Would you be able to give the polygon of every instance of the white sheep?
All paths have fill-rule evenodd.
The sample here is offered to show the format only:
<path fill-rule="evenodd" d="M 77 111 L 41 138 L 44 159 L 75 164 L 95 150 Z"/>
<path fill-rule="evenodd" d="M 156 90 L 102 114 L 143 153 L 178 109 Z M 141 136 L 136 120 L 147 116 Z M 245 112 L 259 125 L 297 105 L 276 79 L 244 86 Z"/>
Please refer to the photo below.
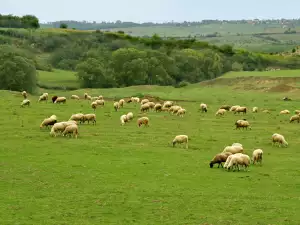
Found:
<path fill-rule="evenodd" d="M 57 136 L 57 132 L 63 132 L 66 127 L 71 124 L 77 124 L 77 122 L 72 120 L 70 121 L 66 121 L 55 123 L 52 127 L 50 133 L 50 135 L 55 137 Z"/>
<path fill-rule="evenodd" d="M 165 101 L 162 107 L 163 108 L 171 108 L 169 107 L 173 106 L 174 103 L 171 101 Z"/>
<path fill-rule="evenodd" d="M 141 105 L 142 105 L 149 102 L 149 100 L 148 99 L 144 99 L 141 101 Z"/>
<path fill-rule="evenodd" d="M 290 114 L 290 111 L 288 110 L 282 110 L 282 112 L 281 110 L 279 114 Z"/>
<path fill-rule="evenodd" d="M 243 147 L 243 145 L 239 143 L 233 143 L 232 146 L 238 146 Z"/>
<path fill-rule="evenodd" d="M 75 121 L 79 121 L 81 124 L 84 120 L 84 114 L 80 113 L 75 114 L 71 115 L 70 120 L 69 118 L 69 122 L 71 120 Z"/>
<path fill-rule="evenodd" d="M 47 101 L 48 97 L 47 94 L 46 96 L 44 92 L 40 97 L 39 96 L 38 102 L 45 101 Z"/>
<path fill-rule="evenodd" d="M 96 125 L 96 114 L 87 114 L 83 115 L 83 123 L 85 123 L 85 121 L 88 121 L 88 125 L 91 120 L 92 122 L 93 123 L 91 124 Z"/>
<path fill-rule="evenodd" d="M 258 111 L 258 107 L 253 107 L 252 111 L 253 113 L 257 113 Z"/>
<path fill-rule="evenodd" d="M 99 100 L 99 99 L 95 101 L 96 104 L 102 106 L 106 105 L 105 104 L 105 101 L 103 99 Z"/>
<path fill-rule="evenodd" d="M 290 117 L 290 123 L 294 121 L 298 121 L 299 124 L 300 120 L 300 114 L 297 114 Z"/>
<path fill-rule="evenodd" d="M 142 105 L 141 104 L 140 111 L 142 112 L 149 111 L 150 107 L 151 106 L 147 103 L 146 103 Z"/>
<path fill-rule="evenodd" d="M 120 109 L 119 102 L 114 102 L 113 106 L 114 106 L 115 111 L 119 111 L 117 110 Z"/>
<path fill-rule="evenodd" d="M 40 125 L 40 128 L 45 127 L 43 126 L 47 127 L 53 125 L 57 122 L 57 118 L 56 115 L 52 115 L 51 117 L 44 119 Z"/>
<path fill-rule="evenodd" d="M 247 113 L 247 107 L 242 107 L 240 106 L 236 108 L 234 112 L 234 114 L 238 113 L 238 115 L 241 111 L 244 115 L 245 114 Z"/>
<path fill-rule="evenodd" d="M 89 100 L 93 99 L 92 98 L 91 96 L 86 93 L 84 93 L 84 99 Z"/>
<path fill-rule="evenodd" d="M 207 106 L 205 103 L 201 103 L 200 106 L 201 112 L 207 112 L 208 107 Z"/>
<path fill-rule="evenodd" d="M 62 133 L 63 136 L 66 136 L 66 134 L 73 134 L 73 135 L 77 140 L 78 134 L 78 128 L 77 124 L 71 124 L 67 126 L 66 126 L 63 132 Z"/>
<path fill-rule="evenodd" d="M 119 102 L 119 106 L 122 107 L 124 106 L 125 102 L 125 100 L 124 99 L 120 99 Z"/>
<path fill-rule="evenodd" d="M 261 149 L 256 149 L 255 151 L 254 149 L 252 156 L 252 161 L 254 165 L 255 163 L 256 162 L 260 162 L 261 165 L 262 161 L 263 155 L 263 150 Z"/>
<path fill-rule="evenodd" d="M 239 106 L 240 108 L 240 105 L 235 105 L 231 107 L 229 111 L 230 111 L 234 112 Z"/>
<path fill-rule="evenodd" d="M 140 98 L 136 97 L 131 97 L 131 102 L 135 103 L 139 103 L 140 102 Z"/>
<path fill-rule="evenodd" d="M 28 92 L 24 91 L 21 93 L 25 100 L 27 97 L 27 93 Z"/>
<path fill-rule="evenodd" d="M 275 132 L 272 136 L 272 145 L 275 145 L 277 142 L 279 147 L 280 146 L 281 147 L 282 145 L 287 147 L 288 145 L 288 143 L 285 139 L 283 135 L 276 133 Z"/>
<path fill-rule="evenodd" d="M 180 144 L 185 143 L 185 148 L 188 149 L 188 139 L 189 139 L 187 135 L 179 135 L 175 136 L 175 137 L 172 142 L 173 147 L 175 147 L 175 144 L 178 144 L 176 143 Z"/>
<path fill-rule="evenodd" d="M 30 100 L 28 99 L 24 99 L 21 103 L 20 107 L 29 106 L 30 106 Z"/>
<path fill-rule="evenodd" d="M 120 119 L 121 123 L 121 125 L 124 125 L 127 121 L 128 123 L 128 119 L 126 114 L 122 115 L 121 115 Z"/>
<path fill-rule="evenodd" d="M 55 101 L 54 103 L 64 103 L 65 104 L 67 99 L 65 98 L 67 97 L 58 97 Z"/>
<path fill-rule="evenodd" d="M 101 94 L 99 97 L 98 95 L 98 100 L 103 100 L 103 96 Z"/>
<path fill-rule="evenodd" d="M 160 103 L 156 103 L 158 104 L 155 104 L 154 109 L 157 113 L 158 112 L 162 111 L 162 105 Z"/>
<path fill-rule="evenodd" d="M 78 95 L 71 95 L 71 99 L 79 100 L 80 99 Z"/>
<path fill-rule="evenodd" d="M 96 101 L 92 102 L 91 105 L 92 109 L 94 109 L 94 111 L 95 111 L 98 105 Z"/>
<path fill-rule="evenodd" d="M 129 113 L 128 112 L 126 116 L 128 121 L 131 121 L 133 118 L 133 114 L 134 113 L 130 112 Z"/>
<path fill-rule="evenodd" d="M 227 109 L 218 109 L 218 110 L 215 115 L 217 116 L 220 115 L 220 116 L 225 114 L 226 110 Z"/>
<path fill-rule="evenodd" d="M 186 111 L 184 108 L 182 108 L 178 110 L 176 115 L 182 117 L 185 115 Z"/>
<path fill-rule="evenodd" d="M 249 156 L 245 154 L 233 154 L 235 155 L 230 155 L 232 156 L 226 168 L 229 170 L 235 166 L 240 170 L 239 165 L 241 165 L 245 167 L 245 171 L 247 167 L 249 167 L 251 160 Z"/>
<path fill-rule="evenodd" d="M 233 154 L 239 153 L 243 153 L 243 147 L 238 145 L 233 145 L 235 146 L 226 146 L 223 151 L 222 153 L 229 152 L 231 152 Z"/>
<path fill-rule="evenodd" d="M 236 129 L 240 128 L 238 129 L 243 128 L 244 130 L 244 128 L 248 129 L 248 126 L 251 131 L 250 123 L 248 121 L 244 120 L 238 120 L 235 122 L 236 128 Z"/>

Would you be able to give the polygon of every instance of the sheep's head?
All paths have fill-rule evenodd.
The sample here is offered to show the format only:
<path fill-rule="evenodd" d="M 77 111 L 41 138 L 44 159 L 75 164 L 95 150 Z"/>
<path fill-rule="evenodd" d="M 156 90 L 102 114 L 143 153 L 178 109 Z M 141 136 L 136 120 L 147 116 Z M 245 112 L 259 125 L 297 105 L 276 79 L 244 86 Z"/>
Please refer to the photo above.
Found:
<path fill-rule="evenodd" d="M 213 169 L 213 165 L 214 165 L 212 161 L 211 161 L 209 165 L 211 169 L 212 167 Z"/>

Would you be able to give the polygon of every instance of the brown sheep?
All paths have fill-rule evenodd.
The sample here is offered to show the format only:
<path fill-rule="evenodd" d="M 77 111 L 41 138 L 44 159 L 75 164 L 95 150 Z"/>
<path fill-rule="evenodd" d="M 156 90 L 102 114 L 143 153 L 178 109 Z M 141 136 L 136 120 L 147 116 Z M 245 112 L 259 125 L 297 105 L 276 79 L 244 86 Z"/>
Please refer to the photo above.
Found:
<path fill-rule="evenodd" d="M 226 162 L 227 159 L 229 155 L 233 155 L 232 154 L 231 152 L 224 152 L 226 153 L 222 153 L 215 155 L 213 159 L 211 160 L 209 166 L 210 164 L 210 168 L 213 168 L 213 165 L 217 163 L 218 163 L 218 169 L 220 165 L 223 167 L 222 162 Z"/>

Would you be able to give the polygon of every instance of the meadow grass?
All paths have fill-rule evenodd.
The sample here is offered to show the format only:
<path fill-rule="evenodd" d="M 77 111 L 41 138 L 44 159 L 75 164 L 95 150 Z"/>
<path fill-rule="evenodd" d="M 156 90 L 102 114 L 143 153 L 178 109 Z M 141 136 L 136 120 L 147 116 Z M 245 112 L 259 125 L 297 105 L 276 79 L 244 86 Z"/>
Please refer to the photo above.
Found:
<path fill-rule="evenodd" d="M 61 70 L 56 69 L 51 72 L 45 71 L 38 71 L 38 78 L 39 84 L 50 87 L 66 87 L 79 88 L 79 83 L 77 77 L 75 76 L 75 72 L 63 70 Z"/>
<path fill-rule="evenodd" d="M 298 136 L 299 124 L 289 124 L 289 115 L 277 115 L 283 109 L 295 110 L 300 108 L 299 101 L 284 102 L 276 95 L 232 90 L 227 88 L 211 88 L 192 85 L 180 89 L 150 86 L 110 89 L 80 90 L 69 92 L 48 91 L 50 95 L 55 94 L 69 98 L 64 106 L 50 103 L 37 103 L 38 96 L 28 96 L 32 103 L 30 107 L 20 108 L 21 94 L 7 91 L 0 91 L 0 113 L 6 117 L 1 120 L 1 179 L 0 224 L 140 224 L 270 224 L 299 224 L 300 217 L 298 211 L 300 189 L 299 172 L 296 165 L 300 155 L 298 150 L 299 140 Z M 112 102 L 107 101 L 105 107 L 96 109 L 97 125 L 79 125 L 79 139 L 61 137 L 51 138 L 47 129 L 39 129 L 40 122 L 53 114 L 57 115 L 59 121 L 68 120 L 73 113 L 93 113 L 89 102 L 84 100 L 69 100 L 71 94 L 83 95 L 86 91 L 93 95 L 103 94 L 104 98 L 118 96 L 129 96 L 133 94 L 146 93 L 164 98 L 192 100 L 195 102 L 177 101 L 178 104 L 187 109 L 187 114 L 182 118 L 164 113 L 149 112 L 144 115 L 150 117 L 150 127 L 137 128 L 136 119 L 145 114 L 139 113 L 139 105 L 127 104 L 118 112 L 113 111 Z M 264 151 L 263 165 L 250 166 L 249 171 L 227 172 L 220 168 L 209 169 L 209 161 L 226 146 L 238 141 L 243 144 L 247 154 L 251 154 L 253 149 L 260 148 Z M 216 118 L 214 114 L 221 104 L 240 104 L 248 107 L 259 106 L 260 112 L 256 114 L 236 115 L 227 112 L 223 118 Z M 271 146 L 271 136 L 274 132 L 284 134 L 289 144 L 288 148 L 280 148 Z M 187 134 L 190 138 L 188 151 L 181 146 L 171 148 L 171 141 L 177 134 Z M 252 125 L 252 130 L 234 130 L 234 121 L 245 117 Z M 131 111 L 134 113 L 135 119 L 124 126 L 120 126 L 120 116 Z M 200 102 L 208 103 L 208 114 L 198 112 Z M 262 114 L 263 109 L 270 109 L 272 114 Z"/>
<path fill-rule="evenodd" d="M 235 71 L 229 72 L 227 73 L 220 77 L 223 78 L 229 78 L 248 77 L 281 77 L 285 78 L 292 77 L 300 77 L 300 70 L 278 70 L 274 71 L 241 71 L 233 72 Z"/>

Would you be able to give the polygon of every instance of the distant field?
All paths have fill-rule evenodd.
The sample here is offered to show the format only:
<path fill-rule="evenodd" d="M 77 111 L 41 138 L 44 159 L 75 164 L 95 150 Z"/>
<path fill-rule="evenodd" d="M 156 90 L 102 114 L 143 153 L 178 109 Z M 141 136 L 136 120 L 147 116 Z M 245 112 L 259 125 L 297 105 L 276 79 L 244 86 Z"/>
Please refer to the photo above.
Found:
<path fill-rule="evenodd" d="M 228 78 L 247 77 L 253 77 L 251 76 L 258 77 L 299 77 L 300 79 L 300 70 L 279 70 L 275 71 L 261 71 L 263 72 L 257 71 L 247 71 L 235 72 L 231 72 L 227 73 L 220 78 Z"/>
<path fill-rule="evenodd" d="M 42 71 L 38 71 L 38 78 L 39 82 L 41 85 L 45 85 L 51 87 L 66 87 L 79 88 L 79 83 L 76 76 L 75 77 L 75 72 L 69 71 L 59 70 L 55 70 L 52 72 Z"/>

